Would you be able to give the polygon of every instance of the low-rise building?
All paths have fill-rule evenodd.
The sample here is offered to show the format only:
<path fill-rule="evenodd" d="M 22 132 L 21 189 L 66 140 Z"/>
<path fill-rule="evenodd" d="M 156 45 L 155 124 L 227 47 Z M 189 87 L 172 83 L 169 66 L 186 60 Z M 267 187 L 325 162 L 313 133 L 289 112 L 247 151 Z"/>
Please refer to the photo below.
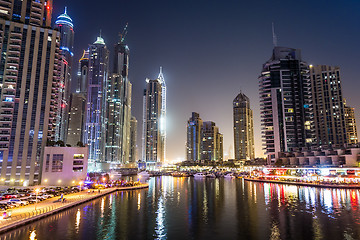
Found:
<path fill-rule="evenodd" d="M 42 168 L 41 183 L 42 185 L 51 186 L 65 186 L 78 185 L 80 182 L 85 180 L 87 176 L 88 160 L 88 146 L 84 147 L 45 147 L 44 156 L 44 160 Z"/>
<path fill-rule="evenodd" d="M 298 166 L 337 166 L 356 167 L 360 167 L 360 147 L 355 147 L 336 149 L 326 149 L 310 150 L 295 152 L 285 152 L 279 153 L 279 157 L 276 159 L 268 159 L 268 164 L 273 165 Z"/>

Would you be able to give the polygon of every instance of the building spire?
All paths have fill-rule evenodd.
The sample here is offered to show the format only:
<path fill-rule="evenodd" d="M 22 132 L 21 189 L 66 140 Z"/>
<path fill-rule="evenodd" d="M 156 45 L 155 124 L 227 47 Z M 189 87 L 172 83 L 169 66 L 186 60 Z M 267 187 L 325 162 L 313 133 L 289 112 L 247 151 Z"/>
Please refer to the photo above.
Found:
<path fill-rule="evenodd" d="M 278 44 L 278 39 L 275 33 L 274 23 L 272 21 L 272 28 L 273 42 L 274 47 L 276 47 Z"/>
<path fill-rule="evenodd" d="M 67 14 L 67 6 L 65 6 L 65 10 L 64 14 Z"/>

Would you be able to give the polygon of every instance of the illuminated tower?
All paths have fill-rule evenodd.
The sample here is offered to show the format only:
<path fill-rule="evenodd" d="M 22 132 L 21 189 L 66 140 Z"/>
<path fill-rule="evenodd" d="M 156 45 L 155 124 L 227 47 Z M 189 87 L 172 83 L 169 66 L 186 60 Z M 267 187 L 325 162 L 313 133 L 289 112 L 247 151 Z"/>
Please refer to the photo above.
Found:
<path fill-rule="evenodd" d="M 253 113 L 250 107 L 250 101 L 248 97 L 243 93 L 239 93 L 233 102 L 233 112 L 234 134 L 234 138 L 235 160 L 253 160 L 255 156 L 254 155 L 254 146 Z"/>
<path fill-rule="evenodd" d="M 105 145 L 106 119 L 106 107 L 108 74 L 109 56 L 109 52 L 102 37 L 98 37 L 96 41 L 91 45 L 89 47 L 89 66 L 87 82 L 87 94 L 86 119 L 84 139 L 84 143 L 89 145 L 89 161 L 88 172 L 95 172 L 100 171 L 106 168 L 104 159 Z"/>
<path fill-rule="evenodd" d="M 359 141 L 358 140 L 357 128 L 356 124 L 355 113 L 354 108 L 351 107 L 346 105 L 346 101 L 344 98 L 344 105 L 345 119 L 345 123 L 347 138 L 347 144 L 351 145 L 358 144 Z"/>
<path fill-rule="evenodd" d="M 316 138 L 316 145 L 323 146 L 343 147 L 346 142 L 346 133 L 344 111 L 340 72 L 340 68 L 331 66 L 321 65 L 314 66 L 310 65 L 310 74 L 312 85 L 312 98 L 314 117 L 314 122 Z"/>
<path fill-rule="evenodd" d="M 314 140 L 311 93 L 311 83 L 308 65 L 301 58 L 301 54 L 300 50 L 282 47 L 274 47 L 272 58 L 264 64 L 262 72 L 259 79 L 261 111 L 263 139 L 269 162 L 273 163 L 278 156 L 278 152 L 287 152 L 296 151 L 312 145 Z"/>
<path fill-rule="evenodd" d="M 201 143 L 201 160 L 210 161 L 223 161 L 223 136 L 219 131 L 219 129 L 214 122 L 208 121 L 207 122 L 203 122 L 201 133 L 202 142 Z"/>
<path fill-rule="evenodd" d="M 122 36 L 119 41 L 115 46 L 115 54 L 113 71 L 109 81 L 107 99 L 107 126 L 106 137 L 105 160 L 109 165 L 110 169 L 114 167 L 129 163 L 130 147 L 130 130 L 132 85 L 129 80 L 128 73 L 129 75 L 129 60 L 130 48 L 124 43 L 124 39 Z"/>
<path fill-rule="evenodd" d="M 135 163 L 137 160 L 137 120 L 133 115 L 130 122 L 130 144 L 129 161 L 131 163 Z"/>
<path fill-rule="evenodd" d="M 1 180 L 0 185 L 34 185 L 40 183 L 40 172 L 44 149 L 47 142 L 55 140 L 56 117 L 59 105 L 58 96 L 61 89 L 60 81 L 61 71 L 60 36 L 59 32 L 50 28 L 52 7 L 52 1 L 41 0 L 37 1 L 23 0 L 0 0 L 0 53 L 1 57 L 0 66 L 0 81 L 1 87 L 0 96 L 0 158 Z"/>
<path fill-rule="evenodd" d="M 76 92 L 71 94 L 70 101 L 69 121 L 68 128 L 67 139 L 67 143 L 72 146 L 76 146 L 79 142 L 84 143 L 85 126 L 86 118 L 87 94 L 87 89 L 89 62 L 89 50 L 83 52 L 83 54 L 79 61 L 78 66 L 78 72 L 77 76 L 78 78 L 78 82 Z"/>
<path fill-rule="evenodd" d="M 165 152 L 166 130 L 166 86 L 164 77 L 162 72 L 162 68 L 160 68 L 160 73 L 157 79 L 154 80 L 146 79 L 146 89 L 144 90 L 143 105 L 143 149 L 142 160 L 147 162 L 147 167 L 151 168 L 157 165 L 164 163 L 165 159 Z"/>
<path fill-rule="evenodd" d="M 198 113 L 194 112 L 193 111 L 191 118 L 188 120 L 187 125 L 187 145 L 186 149 L 187 153 L 186 152 L 187 157 L 187 161 L 196 161 L 201 160 L 201 152 L 202 134 L 202 130 L 203 122 Z"/>
<path fill-rule="evenodd" d="M 63 64 L 61 73 L 62 75 L 61 84 L 63 87 L 60 92 L 59 96 L 61 103 L 61 107 L 59 108 L 57 129 L 56 140 L 61 140 L 67 142 L 68 120 L 69 122 L 68 115 L 70 108 L 70 99 L 71 79 L 73 56 L 74 35 L 73 24 L 71 17 L 67 13 L 67 8 L 65 8 L 65 12 L 58 17 L 55 23 L 55 27 L 59 30 L 61 35 L 60 40 L 60 46 Z"/>

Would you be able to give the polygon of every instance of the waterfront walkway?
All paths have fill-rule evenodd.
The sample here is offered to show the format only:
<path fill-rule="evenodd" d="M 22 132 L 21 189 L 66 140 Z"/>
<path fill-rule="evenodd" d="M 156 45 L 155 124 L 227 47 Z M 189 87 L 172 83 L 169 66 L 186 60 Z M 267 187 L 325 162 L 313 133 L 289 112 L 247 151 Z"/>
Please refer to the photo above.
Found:
<path fill-rule="evenodd" d="M 116 187 L 107 189 L 97 190 L 90 190 L 90 192 L 87 190 L 72 194 L 64 195 L 65 201 L 61 202 L 59 201 L 60 197 L 59 196 L 45 200 L 41 202 L 30 205 L 19 207 L 11 210 L 12 212 L 11 217 L 6 219 L 0 220 L 0 234 L 16 228 L 29 223 L 51 215 L 84 203 L 117 191 L 134 190 L 148 188 L 149 184 L 141 184 L 141 185 L 129 187 Z"/>
<path fill-rule="evenodd" d="M 244 178 L 245 181 L 250 181 L 267 183 L 286 184 L 290 185 L 307 186 L 311 187 L 330 188 L 350 189 L 360 189 L 360 184 L 334 184 L 318 183 L 298 182 L 287 181 L 277 180 L 264 179 L 256 178 Z"/>

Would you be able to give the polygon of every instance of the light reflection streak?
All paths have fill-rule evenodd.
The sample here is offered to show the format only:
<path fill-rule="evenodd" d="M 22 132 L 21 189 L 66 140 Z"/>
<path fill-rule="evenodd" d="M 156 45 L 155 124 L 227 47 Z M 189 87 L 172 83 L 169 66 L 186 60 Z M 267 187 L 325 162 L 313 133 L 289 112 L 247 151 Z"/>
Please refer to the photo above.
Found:
<path fill-rule="evenodd" d="M 158 239 L 166 239 L 165 221 L 165 207 L 163 201 L 163 196 L 161 196 L 158 203 L 158 209 L 156 213 L 157 214 L 156 221 L 156 226 L 155 230 L 156 236 L 154 236 Z"/>
<path fill-rule="evenodd" d="M 77 233 L 79 230 L 80 222 L 81 218 L 81 214 L 80 209 L 78 209 L 76 214 L 76 218 L 75 227 Z"/>
<path fill-rule="evenodd" d="M 29 240 L 37 240 L 36 235 L 36 230 L 34 230 L 30 233 Z"/>
<path fill-rule="evenodd" d="M 141 206 L 141 195 L 142 194 L 138 193 L 138 201 L 137 202 L 138 206 L 138 210 L 140 210 Z"/>
<path fill-rule="evenodd" d="M 105 202 L 105 198 L 102 198 L 101 203 L 101 217 L 105 216 L 104 215 Z"/>

